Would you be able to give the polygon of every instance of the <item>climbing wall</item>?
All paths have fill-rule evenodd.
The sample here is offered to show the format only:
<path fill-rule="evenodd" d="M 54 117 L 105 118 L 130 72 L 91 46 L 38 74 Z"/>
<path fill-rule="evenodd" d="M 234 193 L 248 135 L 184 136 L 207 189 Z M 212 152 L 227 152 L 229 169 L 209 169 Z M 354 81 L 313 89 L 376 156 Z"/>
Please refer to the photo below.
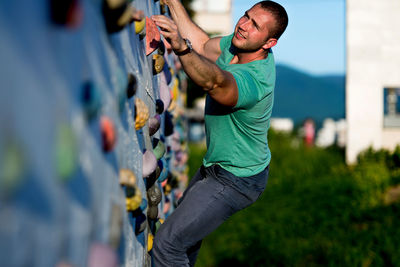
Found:
<path fill-rule="evenodd" d="M 184 117 L 185 79 L 178 60 L 149 17 L 154 14 L 168 14 L 168 9 L 162 1 L 146 0 L 15 0 L 0 2 L 0 250 L 0 266 L 55 266 L 59 267 L 78 266 L 151 266 L 153 236 L 162 222 L 173 210 L 186 185 L 187 171 L 186 121 Z M 133 21 L 132 16 L 138 9 L 144 12 L 144 20 Z"/>

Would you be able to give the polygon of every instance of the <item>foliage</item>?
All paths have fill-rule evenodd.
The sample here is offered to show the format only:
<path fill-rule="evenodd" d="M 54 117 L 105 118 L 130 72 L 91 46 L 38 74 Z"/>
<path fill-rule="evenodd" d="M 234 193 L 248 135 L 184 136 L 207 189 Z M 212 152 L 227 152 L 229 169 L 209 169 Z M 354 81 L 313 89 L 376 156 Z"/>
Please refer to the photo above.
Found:
<path fill-rule="evenodd" d="M 326 149 L 304 147 L 298 140 L 291 136 L 271 132 L 269 138 L 272 157 L 268 186 L 259 200 L 250 207 L 236 214 L 204 240 L 196 266 L 362 266 L 400 266 L 400 221 L 398 217 L 400 206 L 398 202 L 390 205 L 383 203 L 383 195 L 387 188 L 399 181 L 399 148 L 393 153 L 369 150 L 362 154 L 357 165 L 348 167 L 344 162 L 344 152 L 334 147 Z M 191 156 L 201 157 L 205 150 L 198 147 L 191 149 Z"/>
<path fill-rule="evenodd" d="M 195 12 L 191 7 L 191 3 L 194 1 L 192 0 L 183 0 L 181 1 L 186 10 L 191 18 L 193 18 Z"/>

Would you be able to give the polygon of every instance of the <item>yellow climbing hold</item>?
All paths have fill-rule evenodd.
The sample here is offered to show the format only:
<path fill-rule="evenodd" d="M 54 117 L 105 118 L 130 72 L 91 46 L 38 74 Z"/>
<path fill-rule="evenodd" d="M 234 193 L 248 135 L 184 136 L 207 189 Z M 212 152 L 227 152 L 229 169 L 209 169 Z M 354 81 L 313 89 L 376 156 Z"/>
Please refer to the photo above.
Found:
<path fill-rule="evenodd" d="M 153 247 L 154 237 L 150 232 L 148 235 L 148 240 L 147 247 L 148 253 Z"/>
<path fill-rule="evenodd" d="M 135 101 L 135 107 L 136 113 L 135 111 L 136 116 L 135 123 L 135 129 L 138 130 L 142 128 L 147 122 L 149 118 L 149 110 L 147 106 L 140 98 L 136 98 Z"/>
<path fill-rule="evenodd" d="M 134 196 L 130 198 L 126 198 L 126 207 L 127 211 L 134 211 L 140 207 L 142 200 L 142 195 L 140 190 L 136 186 L 136 192 Z"/>
<path fill-rule="evenodd" d="M 121 186 L 125 186 L 134 187 L 136 186 L 136 177 L 134 173 L 131 170 L 127 169 L 121 169 L 119 172 L 119 181 Z"/>
<path fill-rule="evenodd" d="M 144 32 L 145 22 L 145 18 L 144 18 L 140 21 L 136 21 L 134 22 L 135 26 L 135 30 L 136 34 L 142 34 L 140 33 Z"/>
<path fill-rule="evenodd" d="M 160 55 L 156 54 L 154 54 L 153 57 L 153 74 L 159 74 L 163 69 L 165 62 L 164 57 Z"/>

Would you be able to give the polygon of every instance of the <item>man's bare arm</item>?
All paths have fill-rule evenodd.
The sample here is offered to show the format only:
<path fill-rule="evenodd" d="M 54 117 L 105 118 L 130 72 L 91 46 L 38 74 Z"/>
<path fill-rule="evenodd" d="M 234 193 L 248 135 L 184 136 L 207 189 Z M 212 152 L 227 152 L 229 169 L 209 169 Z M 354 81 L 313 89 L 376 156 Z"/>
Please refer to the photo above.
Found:
<path fill-rule="evenodd" d="M 216 64 L 209 59 L 201 55 L 195 51 L 192 52 L 179 57 L 183 67 L 188 76 L 197 84 L 202 87 L 215 100 L 220 104 L 232 107 L 236 105 L 238 98 L 238 88 L 235 80 L 232 74 L 219 68 Z M 186 50 L 186 44 L 180 35 L 176 24 L 170 19 L 164 16 L 157 16 L 154 20 L 157 25 L 161 28 L 161 34 L 170 41 L 173 49 L 178 52 Z"/>
<path fill-rule="evenodd" d="M 178 27 L 179 32 L 182 37 L 190 40 L 192 44 L 194 50 L 201 55 L 206 57 L 215 62 L 219 56 L 221 52 L 219 45 L 220 38 L 211 38 L 197 25 L 192 21 L 185 9 L 180 0 L 165 0 L 171 12 L 171 16 L 174 21 Z"/>

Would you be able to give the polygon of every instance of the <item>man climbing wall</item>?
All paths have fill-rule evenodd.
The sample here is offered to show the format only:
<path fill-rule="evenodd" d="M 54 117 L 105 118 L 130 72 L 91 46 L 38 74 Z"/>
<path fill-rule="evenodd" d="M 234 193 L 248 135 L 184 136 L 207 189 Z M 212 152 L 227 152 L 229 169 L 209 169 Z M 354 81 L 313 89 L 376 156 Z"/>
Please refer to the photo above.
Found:
<path fill-rule="evenodd" d="M 205 115 L 207 150 L 202 166 L 193 178 L 183 196 L 178 207 L 165 222 L 157 233 L 153 250 L 155 266 L 194 266 L 202 239 L 214 230 L 234 213 L 254 203 L 265 189 L 268 175 L 271 155 L 268 145 L 267 134 L 273 103 L 273 92 L 275 85 L 275 64 L 271 48 L 276 45 L 279 38 L 288 25 L 288 15 L 282 6 L 272 1 L 262 1 L 247 10 L 237 23 L 233 34 L 223 37 L 211 38 L 201 29 L 193 23 L 179 0 L 166 0 L 171 12 L 172 19 L 159 15 L 151 17 L 161 29 L 161 33 L 170 43 L 175 53 L 179 58 L 187 75 L 207 92 Z"/>

